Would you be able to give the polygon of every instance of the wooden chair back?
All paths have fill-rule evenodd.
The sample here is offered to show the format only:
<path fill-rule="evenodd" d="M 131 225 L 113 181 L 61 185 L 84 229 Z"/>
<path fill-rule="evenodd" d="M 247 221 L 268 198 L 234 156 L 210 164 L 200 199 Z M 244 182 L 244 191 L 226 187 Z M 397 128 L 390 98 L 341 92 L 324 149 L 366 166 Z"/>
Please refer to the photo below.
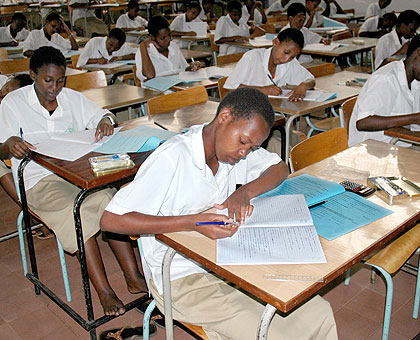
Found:
<path fill-rule="evenodd" d="M 8 53 L 6 49 L 7 48 L 0 48 L 0 61 L 7 60 L 8 58 Z"/>
<path fill-rule="evenodd" d="M 219 79 L 218 80 L 218 88 L 219 98 L 222 99 L 232 90 L 224 88 L 224 85 L 228 77 L 224 77 Z"/>
<path fill-rule="evenodd" d="M 77 69 L 81 69 L 77 67 L 78 60 L 80 56 L 81 55 L 72 55 L 71 58 L 71 62 L 72 68 Z"/>
<path fill-rule="evenodd" d="M 277 22 L 288 21 L 288 19 L 287 14 L 281 14 L 283 15 L 275 16 L 268 16 L 267 19 L 267 23 L 272 23 Z"/>
<path fill-rule="evenodd" d="M 141 87 L 141 80 L 137 77 L 136 72 L 137 72 L 137 68 L 135 64 L 132 69 L 133 71 L 134 78 L 134 82 L 135 86 Z"/>
<path fill-rule="evenodd" d="M 352 38 L 352 33 L 349 31 L 343 31 L 345 32 L 340 32 L 333 35 L 332 38 L 333 41 L 341 40 L 349 38 Z"/>
<path fill-rule="evenodd" d="M 330 75 L 335 73 L 335 64 L 333 63 L 326 63 L 324 64 L 316 65 L 308 67 L 307 70 L 312 73 L 315 78 L 323 76 Z"/>
<path fill-rule="evenodd" d="M 189 106 L 205 102 L 208 100 L 208 96 L 207 91 L 204 87 L 197 87 L 188 89 L 164 95 L 150 99 L 147 103 L 149 118 L 151 115 L 158 114 L 173 111 L 186 106 Z"/>
<path fill-rule="evenodd" d="M 221 56 L 217 56 L 217 64 L 218 66 L 227 64 L 237 62 L 241 59 L 245 52 L 240 52 L 242 53 L 237 53 L 226 55 Z"/>
<path fill-rule="evenodd" d="M 66 77 L 66 87 L 78 91 L 88 90 L 89 89 L 107 86 L 107 83 L 104 71 L 100 70 L 98 71 L 88 72 L 72 75 Z"/>
<path fill-rule="evenodd" d="M 276 29 L 273 23 L 265 23 L 267 24 L 262 24 L 254 26 L 257 27 L 251 37 L 256 37 L 265 35 L 267 33 L 271 33 L 275 34 L 276 33 Z"/>
<path fill-rule="evenodd" d="M 311 137 L 301 142 L 292 148 L 290 155 L 290 163 L 293 171 L 296 171 L 324 159 L 348 148 L 347 135 L 346 129 L 342 128 L 337 128 L 330 130 Z"/>
<path fill-rule="evenodd" d="M 353 35 L 354 37 L 358 37 L 359 35 L 360 27 L 356 27 L 353 31 Z"/>
<path fill-rule="evenodd" d="M 11 6 L 0 6 L 0 14 L 6 14 L 10 13 L 11 15 L 11 16 L 16 12 L 24 12 L 28 10 L 28 6 L 26 5 L 15 5 Z"/>
<path fill-rule="evenodd" d="M 355 104 L 357 100 L 357 96 L 354 97 L 349 99 L 343 103 L 342 104 L 341 106 L 343 117 L 344 126 L 348 134 L 349 128 L 349 124 L 350 118 L 352 114 Z"/>
<path fill-rule="evenodd" d="M 5 75 L 10 74 L 29 71 L 29 65 L 30 59 L 28 58 L 24 58 L 20 59 L 6 60 L 0 61 L 0 70 L 1 74 Z"/>
<path fill-rule="evenodd" d="M 219 53 L 220 48 L 219 45 L 216 44 L 214 40 L 214 34 L 210 34 L 210 43 L 212 51 L 213 52 Z"/>

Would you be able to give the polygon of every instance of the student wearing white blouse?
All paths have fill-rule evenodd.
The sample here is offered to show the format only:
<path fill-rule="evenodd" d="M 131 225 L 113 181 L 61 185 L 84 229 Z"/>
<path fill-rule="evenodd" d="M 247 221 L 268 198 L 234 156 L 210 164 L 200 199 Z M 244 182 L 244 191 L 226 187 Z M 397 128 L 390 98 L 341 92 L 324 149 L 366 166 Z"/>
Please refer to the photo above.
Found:
<path fill-rule="evenodd" d="M 360 28 L 359 33 L 359 37 L 364 37 L 379 38 L 388 33 L 393 29 L 397 22 L 397 16 L 393 13 L 385 13 L 382 17 L 374 16 L 369 18 L 364 22 Z"/>
<path fill-rule="evenodd" d="M 29 36 L 29 31 L 25 28 L 27 23 L 26 17 L 21 13 L 15 13 L 12 17 L 12 23 L 5 27 L 0 27 L 0 47 L 17 46 L 19 41 L 25 40 Z"/>
<path fill-rule="evenodd" d="M 265 13 L 268 15 L 273 15 L 273 16 L 282 14 L 282 13 L 287 11 L 287 9 L 290 5 L 296 1 L 297 0 L 277 0 L 269 6 Z"/>
<path fill-rule="evenodd" d="M 116 24 L 116 28 L 120 28 L 125 32 L 137 30 L 138 31 L 144 30 L 147 26 L 147 20 L 138 15 L 139 11 L 139 3 L 135 0 L 130 0 L 127 6 L 127 13 L 121 15 L 117 20 Z M 138 37 L 134 36 L 127 35 L 126 40 L 128 42 L 135 43 L 138 41 Z"/>
<path fill-rule="evenodd" d="M 242 17 L 245 22 L 252 21 L 256 24 L 264 24 L 267 22 L 267 18 L 264 9 L 262 2 L 257 0 L 243 0 L 244 4 L 242 8 Z"/>
<path fill-rule="evenodd" d="M 380 17 L 387 12 L 386 7 L 387 7 L 391 4 L 392 0 L 378 0 L 378 2 L 370 4 L 367 9 L 365 16 L 365 20 L 366 19 L 373 16 L 378 16 Z"/>
<path fill-rule="evenodd" d="M 213 23 L 217 22 L 218 18 L 216 16 L 213 12 L 213 6 L 215 2 L 215 0 L 203 0 L 201 3 L 202 9 L 198 17 L 201 21 L 204 21 L 208 23 Z"/>
<path fill-rule="evenodd" d="M 97 35 L 105 36 L 108 32 L 108 27 L 103 21 L 96 17 L 94 9 L 88 9 L 87 7 L 91 5 L 96 3 L 96 0 L 70 0 L 69 5 L 72 9 L 71 17 L 72 21 L 73 29 L 78 32 L 78 35 L 83 36 L 91 37 Z M 87 24 L 87 32 L 85 32 L 86 28 L 85 23 L 85 19 Z"/>
<path fill-rule="evenodd" d="M 314 27 L 322 27 L 324 24 L 324 20 L 322 15 L 323 9 L 319 7 L 321 0 L 306 0 L 305 3 L 306 9 L 307 15 L 306 13 L 306 18 L 305 27 L 309 28 Z"/>

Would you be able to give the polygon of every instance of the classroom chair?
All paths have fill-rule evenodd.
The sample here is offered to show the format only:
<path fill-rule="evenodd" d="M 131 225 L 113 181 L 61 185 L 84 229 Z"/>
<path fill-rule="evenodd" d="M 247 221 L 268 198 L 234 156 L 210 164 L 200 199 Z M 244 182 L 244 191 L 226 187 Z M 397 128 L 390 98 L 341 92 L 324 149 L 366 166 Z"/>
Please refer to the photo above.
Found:
<path fill-rule="evenodd" d="M 210 34 L 210 43 L 213 56 L 213 62 L 217 67 L 217 56 L 219 52 L 220 48 L 214 41 L 214 34 Z"/>
<path fill-rule="evenodd" d="M 216 65 L 219 66 L 231 63 L 233 63 L 237 62 L 241 59 L 245 52 L 239 52 L 241 53 L 236 53 L 227 55 L 219 56 L 216 57 Z"/>
<path fill-rule="evenodd" d="M 228 89 L 224 88 L 224 85 L 228 77 L 224 77 L 219 79 L 218 80 L 218 92 L 220 100 L 222 100 L 230 91 L 230 89 Z"/>
<path fill-rule="evenodd" d="M 341 110 L 340 115 L 343 119 L 341 123 L 342 127 L 344 127 L 348 134 L 349 128 L 349 126 L 350 118 L 352 114 L 354 106 L 357 100 L 358 96 L 356 96 L 347 100 L 343 103 L 342 104 L 340 110 Z"/>
<path fill-rule="evenodd" d="M 254 32 L 251 36 L 251 38 L 257 37 L 259 36 L 263 36 L 267 33 L 269 33 L 276 34 L 276 30 L 274 24 L 272 23 L 265 23 L 267 24 L 262 24 L 254 26 L 256 27 L 256 28 Z"/>
<path fill-rule="evenodd" d="M 28 58 L 21 58 L 23 59 L 18 59 L 6 60 L 0 61 L 0 70 L 1 74 L 6 75 L 10 74 L 26 72 L 29 71 L 29 65 L 30 59 Z"/>
<path fill-rule="evenodd" d="M 78 60 L 80 56 L 79 54 L 77 55 L 72 55 L 71 58 L 71 62 L 72 68 L 76 69 L 80 69 L 81 68 L 77 67 Z"/>
<path fill-rule="evenodd" d="M 8 58 L 8 53 L 6 49 L 7 48 L 0 48 L 0 61 L 7 60 Z"/>
<path fill-rule="evenodd" d="M 288 20 L 287 14 L 282 14 L 278 16 L 268 16 L 267 19 L 267 23 L 276 23 L 285 21 L 289 21 Z"/>
<path fill-rule="evenodd" d="M 137 67 L 135 64 L 132 69 L 133 70 L 132 73 L 133 71 L 134 82 L 135 86 L 141 87 L 141 80 L 137 77 L 136 72 L 137 74 Z"/>
<path fill-rule="evenodd" d="M 107 86 L 106 76 L 103 70 L 88 72 L 67 76 L 66 79 L 65 87 L 72 89 L 76 91 L 80 91 Z"/>

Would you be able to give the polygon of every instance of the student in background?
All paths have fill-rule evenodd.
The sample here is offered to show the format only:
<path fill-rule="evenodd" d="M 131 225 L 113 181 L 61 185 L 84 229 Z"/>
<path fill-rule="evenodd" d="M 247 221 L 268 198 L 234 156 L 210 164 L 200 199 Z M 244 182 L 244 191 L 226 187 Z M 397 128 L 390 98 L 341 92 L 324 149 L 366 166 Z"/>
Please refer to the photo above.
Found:
<path fill-rule="evenodd" d="M 245 22 L 251 21 L 252 22 L 256 24 L 264 24 L 267 22 L 267 18 L 264 9 L 262 2 L 257 0 L 243 0 L 242 13 L 242 17 Z"/>
<path fill-rule="evenodd" d="M 381 17 L 387 12 L 386 7 L 387 7 L 391 4 L 392 0 L 378 0 L 378 2 L 370 4 L 367 9 L 365 16 L 365 20 L 373 16 L 377 16 Z"/>
<path fill-rule="evenodd" d="M 248 51 L 244 48 L 235 46 L 227 45 L 226 42 L 243 41 L 249 41 L 249 37 L 255 30 L 255 25 L 248 26 L 242 17 L 242 5 L 238 0 L 233 0 L 228 3 L 227 8 L 228 14 L 222 17 L 217 21 L 214 39 L 215 43 L 220 45 L 220 50 L 219 55 L 224 55 Z"/>
<path fill-rule="evenodd" d="M 343 10 L 336 0 L 326 0 L 325 3 L 326 6 L 322 14 L 324 16 L 328 16 L 326 17 L 333 16 L 336 14 L 344 14 L 344 12 Z"/>
<path fill-rule="evenodd" d="M 202 8 L 201 13 L 200 11 L 199 18 L 200 20 L 209 23 L 207 24 L 212 24 L 216 23 L 218 19 L 214 13 L 213 12 L 213 6 L 215 2 L 214 0 L 203 0 L 201 4 Z"/>
<path fill-rule="evenodd" d="M 306 12 L 307 12 L 306 17 L 305 27 L 309 28 L 314 27 L 322 27 L 324 24 L 324 20 L 322 16 L 323 9 L 319 6 L 321 1 L 319 0 L 305 0 Z"/>
<path fill-rule="evenodd" d="M 53 12 L 47 16 L 44 27 L 38 30 L 32 30 L 28 36 L 22 44 L 23 52 L 24 56 L 29 57 L 33 55 L 34 51 L 43 46 L 51 46 L 60 50 L 60 51 L 73 50 L 78 50 L 78 45 L 72 33 L 59 14 Z M 58 33 L 62 31 L 68 34 L 69 40 L 65 39 Z"/>
<path fill-rule="evenodd" d="M 21 159 L 32 150 L 36 149 L 34 144 L 47 133 L 60 132 L 75 132 L 87 129 L 96 129 L 95 138 L 100 139 L 104 136 L 113 135 L 116 117 L 110 112 L 99 107 L 80 93 L 64 87 L 66 62 L 61 52 L 53 47 L 45 46 L 35 51 L 30 61 L 30 75 L 35 83 L 8 94 L 0 104 L 0 141 L 4 144 L 0 145 L 0 159 L 12 158 L 12 170 L 15 174 Z M 78 187 L 54 174 L 34 162 L 30 162 L 25 169 L 25 187 L 28 206 L 52 229 L 66 251 L 71 254 L 77 254 L 77 246 L 73 213 L 74 200 L 80 191 Z M 104 267 L 96 237 L 100 230 L 99 223 L 101 213 L 112 197 L 115 191 L 109 187 L 87 196 L 81 206 L 81 215 L 88 273 L 106 315 L 119 315 L 125 313 L 125 308 L 109 284 Z M 129 239 L 107 234 L 107 240 L 123 271 L 129 292 L 133 294 L 143 293 L 147 290 L 143 278 L 138 269 L 137 263 L 132 261 L 134 254 Z M 25 141 L 20 138 L 19 133 L 20 128 L 23 132 Z"/>
<path fill-rule="evenodd" d="M 288 7 L 293 3 L 294 3 L 294 0 L 277 0 L 269 6 L 270 7 L 266 10 L 266 14 L 274 16 L 279 15 L 287 11 Z"/>
<path fill-rule="evenodd" d="M 371 17 L 364 22 L 360 28 L 359 33 L 359 37 L 364 37 L 379 38 L 388 33 L 393 29 L 397 22 L 397 16 L 393 13 L 386 13 L 381 17 L 375 16 Z"/>
<path fill-rule="evenodd" d="M 66 3 L 67 5 L 67 0 L 40 0 L 39 2 L 41 6 L 40 10 L 41 18 L 43 22 L 49 13 L 55 12 L 60 14 L 62 13 L 62 9 L 60 8 L 49 8 L 41 7 L 44 5 L 49 5 L 47 4 L 52 3 L 56 4 L 59 3 L 63 4 Z"/>
<path fill-rule="evenodd" d="M 186 133 L 171 138 L 149 156 L 133 181 L 117 193 L 106 209 L 101 220 L 101 229 L 117 233 L 142 235 L 143 261 L 147 263 L 149 287 L 159 309 L 163 312 L 162 279 L 162 258 L 168 246 L 154 239 L 154 234 L 181 231 L 196 231 L 212 239 L 231 237 L 239 227 L 232 225 L 197 228 L 196 221 L 219 221 L 232 223 L 234 214 L 241 223 L 252 213 L 250 199 L 279 185 L 288 175 L 287 167 L 276 154 L 271 153 L 260 147 L 269 134 L 274 122 L 274 112 L 266 96 L 257 90 L 248 88 L 241 88 L 230 93 L 221 101 L 214 119 L 210 123 L 193 127 Z M 264 306 L 246 294 L 213 275 L 201 266 L 185 257 L 176 255 L 171 265 L 171 282 L 174 319 L 202 326 L 210 340 L 220 339 L 245 340 L 254 339 Z M 269 339 L 337 340 L 336 326 L 330 304 L 318 296 L 316 296 L 285 317 L 276 313 L 271 321 L 268 334 Z M 213 207 L 228 209 L 228 216 L 202 212 Z M 235 191 L 237 184 L 243 185 Z"/>
<path fill-rule="evenodd" d="M 147 20 L 138 15 L 139 9 L 139 3 L 135 0 L 129 0 L 127 7 L 127 13 L 121 15 L 117 20 L 116 24 L 116 28 L 119 28 L 125 32 L 135 30 L 139 31 L 144 30 L 147 26 Z M 134 36 L 127 35 L 126 40 L 128 42 L 135 43 L 138 41 L 138 37 Z"/>
<path fill-rule="evenodd" d="M 21 13 L 15 13 L 12 17 L 12 23 L 5 27 L 0 27 L 0 47 L 17 46 L 19 41 L 25 40 L 29 36 L 29 31 L 25 28 L 27 24 L 27 20 L 25 16 Z"/>
<path fill-rule="evenodd" d="M 194 62 L 189 65 L 182 54 L 177 44 L 171 40 L 171 33 L 168 21 L 161 16 L 156 16 L 151 18 L 148 24 L 148 30 L 150 35 L 150 39 L 143 41 L 140 46 L 135 55 L 137 70 L 136 76 L 142 81 L 156 77 L 175 73 L 186 70 L 197 71 L 200 67 L 200 62 Z"/>
<path fill-rule="evenodd" d="M 72 9 L 72 16 L 71 14 L 73 29 L 81 36 L 94 37 L 99 35 L 103 36 L 107 35 L 108 31 L 107 25 L 103 21 L 96 17 L 94 9 L 87 9 L 88 6 L 97 2 L 94 0 L 70 0 L 69 5 Z M 87 23 L 87 34 L 85 34 L 85 16 Z"/>
<path fill-rule="evenodd" d="M 382 36 L 378 41 L 375 51 L 375 69 L 377 69 L 383 65 L 387 58 L 394 56 L 398 58 L 403 56 L 406 54 L 410 39 L 414 36 L 420 24 L 420 15 L 416 12 L 412 10 L 407 10 L 398 15 L 396 28 L 389 33 Z"/>
<path fill-rule="evenodd" d="M 349 147 L 368 139 L 373 139 L 389 143 L 392 138 L 388 136 L 384 135 L 384 130 L 395 127 L 400 127 L 412 124 L 420 125 L 420 35 L 413 38 L 408 47 L 406 59 L 389 63 L 373 73 L 367 81 L 359 95 L 350 119 L 349 130 Z M 406 143 L 403 143 L 404 146 L 410 146 Z"/>
<path fill-rule="evenodd" d="M 308 89 L 312 89 L 315 85 L 315 81 L 313 76 L 309 71 L 299 64 L 295 57 L 300 53 L 304 43 L 304 39 L 302 33 L 298 30 L 293 28 L 289 28 L 280 32 L 278 36 L 273 40 L 273 47 L 268 49 L 253 49 L 244 54 L 227 80 L 224 87 L 228 89 L 235 89 L 239 87 L 252 87 L 257 89 L 267 95 L 280 95 L 282 92 L 281 86 L 290 85 L 295 85 L 296 87 L 291 93 L 289 97 L 289 101 L 299 101 L 303 99 Z"/>
<path fill-rule="evenodd" d="M 106 64 L 112 62 L 124 60 L 130 60 L 135 58 L 136 48 L 130 47 L 125 44 L 126 35 L 120 28 L 114 28 L 109 33 L 107 37 L 97 37 L 90 39 L 84 48 L 78 60 L 77 67 L 79 67 L 88 64 Z"/>

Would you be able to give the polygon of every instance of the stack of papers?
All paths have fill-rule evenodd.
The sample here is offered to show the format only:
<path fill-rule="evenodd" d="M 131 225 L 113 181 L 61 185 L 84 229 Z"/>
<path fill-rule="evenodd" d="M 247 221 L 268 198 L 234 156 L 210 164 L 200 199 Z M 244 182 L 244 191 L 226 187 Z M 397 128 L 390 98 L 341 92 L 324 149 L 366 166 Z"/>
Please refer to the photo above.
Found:
<path fill-rule="evenodd" d="M 313 44 L 309 44 L 304 47 L 304 51 L 331 51 L 337 48 L 345 46 L 343 45 L 345 44 L 332 43 L 329 45 L 325 45 L 322 43 L 315 43 Z"/>
<path fill-rule="evenodd" d="M 309 90 L 305 92 L 307 93 L 303 99 L 305 101 L 323 102 L 324 101 L 336 98 L 337 96 L 337 92 L 327 92 L 319 90 Z M 290 95 L 290 93 L 294 90 L 286 89 L 282 89 L 282 94 L 277 96 L 271 95 L 269 95 L 269 98 L 288 99 Z"/>

